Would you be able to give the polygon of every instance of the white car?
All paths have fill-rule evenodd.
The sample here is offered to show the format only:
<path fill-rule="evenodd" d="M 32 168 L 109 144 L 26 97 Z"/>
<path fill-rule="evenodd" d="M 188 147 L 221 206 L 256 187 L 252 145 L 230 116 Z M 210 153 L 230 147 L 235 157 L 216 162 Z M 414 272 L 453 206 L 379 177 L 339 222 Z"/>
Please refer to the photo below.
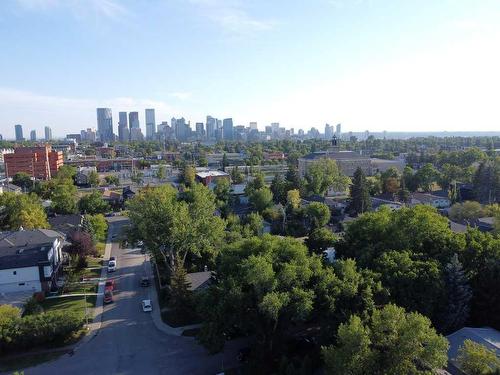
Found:
<path fill-rule="evenodd" d="M 116 260 L 111 260 L 108 262 L 108 266 L 107 268 L 108 272 L 112 272 L 116 271 Z"/>
<path fill-rule="evenodd" d="M 150 312 L 152 311 L 152 307 L 151 300 L 142 300 L 142 310 L 145 312 Z"/>

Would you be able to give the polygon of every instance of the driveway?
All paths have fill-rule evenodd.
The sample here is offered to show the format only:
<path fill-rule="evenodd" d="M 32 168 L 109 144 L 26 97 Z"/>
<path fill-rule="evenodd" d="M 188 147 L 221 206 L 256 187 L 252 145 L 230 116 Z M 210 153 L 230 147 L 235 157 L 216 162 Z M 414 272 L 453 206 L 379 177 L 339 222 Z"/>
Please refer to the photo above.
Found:
<path fill-rule="evenodd" d="M 81 345 L 73 356 L 66 355 L 56 360 L 25 370 L 25 374 L 70 374 L 74 375 L 95 374 L 215 374 L 221 372 L 224 366 L 235 366 L 237 349 L 234 347 L 216 355 L 210 355 L 193 338 L 167 335 L 156 328 L 149 313 L 142 312 L 140 301 L 149 297 L 151 293 L 155 293 L 154 287 L 140 288 L 139 281 L 145 270 L 145 257 L 137 250 L 119 248 L 118 243 L 112 243 L 111 255 L 117 258 L 118 267 L 116 272 L 111 273 L 107 276 L 116 279 L 116 291 L 113 303 L 104 306 L 101 328 L 96 336 L 86 343 Z M 114 219 L 110 224 L 111 235 L 119 232 L 120 228 L 127 221 Z"/>

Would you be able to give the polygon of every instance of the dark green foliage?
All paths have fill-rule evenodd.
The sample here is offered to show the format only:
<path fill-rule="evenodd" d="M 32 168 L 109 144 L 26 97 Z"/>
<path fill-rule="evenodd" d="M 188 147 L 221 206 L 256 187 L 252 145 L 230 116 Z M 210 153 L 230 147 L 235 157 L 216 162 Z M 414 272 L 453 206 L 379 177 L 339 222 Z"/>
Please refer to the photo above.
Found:
<path fill-rule="evenodd" d="M 329 247 L 333 246 L 337 239 L 335 235 L 330 229 L 326 228 L 317 228 L 312 231 L 309 235 L 306 243 L 311 253 L 321 254 Z"/>
<path fill-rule="evenodd" d="M 182 322 L 189 322 L 193 315 L 194 310 L 193 297 L 192 293 L 189 289 L 190 285 L 187 279 L 187 273 L 183 265 L 176 267 L 176 268 L 172 275 L 170 283 L 170 295 L 169 306 L 171 309 L 169 314 L 172 314 L 173 321 Z M 182 264 L 182 262 L 177 262 L 178 264 Z"/>
<path fill-rule="evenodd" d="M 286 205 L 287 201 L 287 189 L 288 185 L 281 174 L 276 174 L 273 179 L 270 186 L 271 191 L 273 194 L 273 199 L 276 204 L 281 203 L 282 205 Z"/>
<path fill-rule="evenodd" d="M 88 214 L 95 214 L 104 213 L 110 210 L 110 206 L 107 202 L 103 200 L 101 193 L 95 190 L 90 194 L 86 195 L 81 198 L 78 204 L 78 207 L 81 213 Z"/>
<path fill-rule="evenodd" d="M 481 163 L 477 169 L 473 179 L 474 189 L 476 199 L 483 203 L 487 203 L 489 204 L 500 201 L 500 158 L 498 157 L 492 160 L 487 160 Z"/>
<path fill-rule="evenodd" d="M 358 167 L 354 174 L 352 184 L 350 188 L 350 192 L 351 202 L 349 206 L 349 210 L 353 213 L 357 215 L 371 210 L 371 198 L 369 194 L 368 186 L 365 175 L 361 168 Z"/>
<path fill-rule="evenodd" d="M 34 181 L 32 181 L 31 176 L 28 174 L 23 172 L 19 172 L 14 175 L 12 179 L 12 183 L 22 188 L 23 191 L 28 191 L 32 189 L 34 185 Z"/>
<path fill-rule="evenodd" d="M 322 203 L 318 202 L 312 202 L 305 208 L 305 212 L 308 218 L 310 223 L 311 229 L 320 228 L 326 225 L 330 220 L 331 215 L 330 210 L 328 206 Z"/>
<path fill-rule="evenodd" d="M 442 319 L 441 327 L 444 332 L 452 332 L 463 327 L 469 316 L 469 304 L 472 296 L 472 292 L 468 282 L 467 278 L 456 253 L 444 269 L 444 280 L 446 295 L 445 302 L 446 300 L 444 315 Z"/>

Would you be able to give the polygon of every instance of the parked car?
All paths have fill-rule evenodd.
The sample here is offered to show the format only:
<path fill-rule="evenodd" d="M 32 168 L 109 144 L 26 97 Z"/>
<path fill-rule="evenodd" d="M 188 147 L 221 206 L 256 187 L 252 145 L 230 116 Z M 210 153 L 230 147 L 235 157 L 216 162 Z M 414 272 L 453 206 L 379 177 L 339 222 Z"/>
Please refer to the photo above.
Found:
<path fill-rule="evenodd" d="M 142 287 L 146 287 L 150 286 L 150 281 L 148 277 L 142 277 L 140 283 L 140 284 Z"/>
<path fill-rule="evenodd" d="M 108 303 L 112 303 L 113 301 L 113 294 L 111 290 L 106 290 L 104 294 L 104 298 L 103 302 L 107 304 Z"/>
<path fill-rule="evenodd" d="M 112 260 L 111 259 L 108 263 L 108 272 L 112 272 L 116 271 L 116 261 Z"/>
<path fill-rule="evenodd" d="M 112 256 L 108 259 L 111 261 L 116 261 L 116 257 L 114 256 Z"/>
<path fill-rule="evenodd" d="M 105 284 L 105 291 L 109 291 L 107 290 L 113 291 L 115 287 L 115 280 L 113 279 L 108 279 Z"/>
<path fill-rule="evenodd" d="M 152 307 L 151 300 L 143 300 L 142 303 L 141 302 L 143 312 L 150 312 L 152 311 Z"/>

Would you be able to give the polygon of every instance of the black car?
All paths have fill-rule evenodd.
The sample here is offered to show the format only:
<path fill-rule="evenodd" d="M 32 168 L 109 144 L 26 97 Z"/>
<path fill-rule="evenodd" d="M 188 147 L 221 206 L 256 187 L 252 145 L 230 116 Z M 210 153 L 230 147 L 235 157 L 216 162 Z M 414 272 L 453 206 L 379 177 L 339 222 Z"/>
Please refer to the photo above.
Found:
<path fill-rule="evenodd" d="M 150 286 L 150 281 L 148 277 L 142 277 L 140 283 L 140 284 L 142 287 L 146 287 Z"/>

